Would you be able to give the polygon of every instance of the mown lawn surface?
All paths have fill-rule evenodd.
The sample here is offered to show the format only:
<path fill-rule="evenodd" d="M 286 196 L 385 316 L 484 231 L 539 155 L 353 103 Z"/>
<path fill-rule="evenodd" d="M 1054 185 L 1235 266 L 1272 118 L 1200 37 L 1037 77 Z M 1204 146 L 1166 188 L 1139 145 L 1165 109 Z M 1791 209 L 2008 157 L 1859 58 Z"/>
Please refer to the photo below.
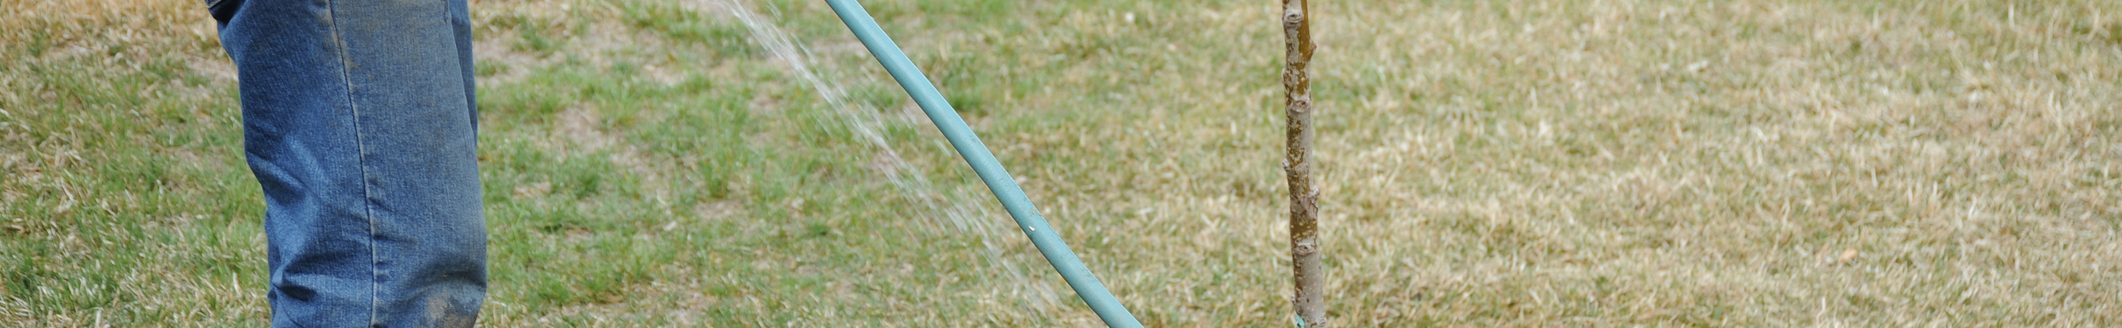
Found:
<path fill-rule="evenodd" d="M 1365 1 L 1315 2 L 1319 164 L 1332 315 L 1344 326 L 2122 326 L 2122 10 L 2117 1 Z M 484 188 L 491 240 L 493 286 L 483 319 L 489 326 L 1089 326 L 1098 322 L 1035 252 L 928 123 L 821 2 L 804 0 L 475 1 Z M 1152 326 L 1281 326 L 1290 324 L 1279 74 L 1282 42 L 1272 1 L 1077 1 L 879 0 L 865 4 L 950 97 L 1075 249 L 1136 314 Z M 196 1 L 81 0 L 0 2 L 0 127 L 0 326 L 261 326 L 266 321 L 262 201 L 243 161 L 234 75 L 201 4 Z"/>

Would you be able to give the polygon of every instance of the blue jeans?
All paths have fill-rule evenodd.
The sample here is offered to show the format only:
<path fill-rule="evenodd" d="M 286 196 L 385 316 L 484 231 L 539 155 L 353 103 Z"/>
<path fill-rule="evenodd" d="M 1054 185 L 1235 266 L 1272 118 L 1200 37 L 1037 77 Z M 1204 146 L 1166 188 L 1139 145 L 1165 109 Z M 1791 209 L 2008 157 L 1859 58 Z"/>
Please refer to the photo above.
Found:
<path fill-rule="evenodd" d="M 238 70 L 247 163 L 262 187 L 266 204 L 264 227 L 268 238 L 269 298 L 273 326 L 471 327 L 486 296 L 486 239 L 476 155 L 476 120 L 469 18 L 465 0 L 207 0 L 224 47 Z"/>

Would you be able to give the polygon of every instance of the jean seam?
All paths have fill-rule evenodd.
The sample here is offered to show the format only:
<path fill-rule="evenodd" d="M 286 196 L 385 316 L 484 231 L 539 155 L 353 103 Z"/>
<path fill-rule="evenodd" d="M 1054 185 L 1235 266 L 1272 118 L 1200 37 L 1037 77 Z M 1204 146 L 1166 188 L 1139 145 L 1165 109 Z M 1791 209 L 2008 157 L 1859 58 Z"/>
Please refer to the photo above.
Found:
<path fill-rule="evenodd" d="M 336 1 L 326 0 L 326 21 L 332 32 L 332 38 L 341 61 L 341 76 L 353 129 L 354 141 L 357 149 L 357 167 L 361 173 L 362 201 L 364 219 L 368 220 L 369 232 L 368 248 L 371 256 L 371 297 L 369 326 L 374 327 L 379 325 L 381 267 L 377 244 L 378 235 L 371 182 L 373 178 L 370 172 L 367 158 L 369 154 L 366 148 L 358 103 L 355 94 L 355 86 L 351 79 L 351 60 L 350 51 L 337 18 Z"/>

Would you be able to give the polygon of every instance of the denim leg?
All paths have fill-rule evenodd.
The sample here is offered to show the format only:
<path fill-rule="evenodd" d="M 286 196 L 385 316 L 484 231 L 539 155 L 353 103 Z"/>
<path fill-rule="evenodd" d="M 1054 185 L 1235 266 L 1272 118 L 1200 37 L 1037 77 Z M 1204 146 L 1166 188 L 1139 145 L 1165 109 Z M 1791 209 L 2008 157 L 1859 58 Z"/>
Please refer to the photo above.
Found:
<path fill-rule="evenodd" d="M 265 195 L 269 275 L 268 297 L 274 326 L 468 327 L 475 321 L 486 292 L 486 240 L 476 159 L 476 123 L 468 16 L 465 0 L 208 0 L 224 45 L 238 70 L 247 160 Z"/>

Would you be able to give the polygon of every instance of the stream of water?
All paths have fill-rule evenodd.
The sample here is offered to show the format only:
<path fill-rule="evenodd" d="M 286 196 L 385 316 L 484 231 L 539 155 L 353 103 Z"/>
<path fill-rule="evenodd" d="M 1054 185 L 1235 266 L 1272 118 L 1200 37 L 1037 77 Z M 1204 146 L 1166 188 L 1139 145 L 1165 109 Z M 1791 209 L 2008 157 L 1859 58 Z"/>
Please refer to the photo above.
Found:
<path fill-rule="evenodd" d="M 1042 311 L 1054 306 L 1055 292 L 1046 284 L 1031 283 L 1020 265 L 1003 256 L 997 240 L 1014 231 L 995 222 L 1003 218 L 990 207 L 976 205 L 992 200 L 974 197 L 968 190 L 945 190 L 937 186 L 922 172 L 900 156 L 891 139 L 880 131 L 880 127 L 890 123 L 882 120 L 875 108 L 868 104 L 849 102 L 840 81 L 822 73 L 823 69 L 812 61 L 808 50 L 796 42 L 772 20 L 761 16 L 744 0 L 715 0 L 712 8 L 728 14 L 747 28 L 754 43 L 768 51 L 790 74 L 803 80 L 827 104 L 844 126 L 873 148 L 882 164 L 879 170 L 897 189 L 913 198 L 925 211 L 925 218 L 940 221 L 938 225 L 917 225 L 931 230 L 947 224 L 955 234 L 929 230 L 929 235 L 960 236 L 974 239 L 983 247 L 982 254 L 992 269 L 1003 273 L 990 279 L 1008 279 L 1001 286 L 1014 286 L 1010 293 L 1016 299 L 1025 300 Z"/>

